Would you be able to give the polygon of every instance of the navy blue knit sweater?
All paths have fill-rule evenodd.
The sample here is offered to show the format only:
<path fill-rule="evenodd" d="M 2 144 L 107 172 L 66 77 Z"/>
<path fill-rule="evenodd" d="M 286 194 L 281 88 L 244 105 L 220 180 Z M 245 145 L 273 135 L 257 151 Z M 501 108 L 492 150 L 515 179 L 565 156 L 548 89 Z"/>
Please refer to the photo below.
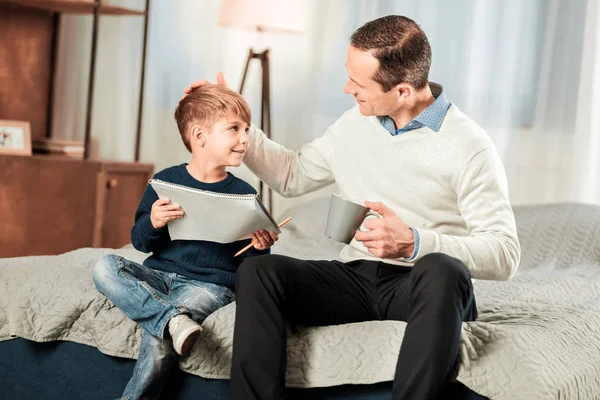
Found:
<path fill-rule="evenodd" d="M 149 184 L 135 213 L 135 223 L 131 230 L 131 238 L 133 246 L 140 251 L 153 254 L 143 261 L 143 265 L 153 269 L 180 274 L 192 279 L 221 285 L 234 289 L 235 273 L 244 258 L 255 255 L 268 254 L 270 250 L 260 251 L 252 248 L 243 254 L 234 258 L 234 254 L 248 244 L 251 240 L 246 240 L 225 244 L 207 241 L 171 240 L 166 226 L 160 229 L 155 229 L 152 225 L 150 219 L 151 207 L 159 197 Z M 229 173 L 225 179 L 219 182 L 211 183 L 204 183 L 197 180 L 190 175 L 186 168 L 186 163 L 159 171 L 154 177 L 160 180 L 199 189 L 222 193 L 243 194 L 252 194 L 257 193 L 251 185 Z"/>

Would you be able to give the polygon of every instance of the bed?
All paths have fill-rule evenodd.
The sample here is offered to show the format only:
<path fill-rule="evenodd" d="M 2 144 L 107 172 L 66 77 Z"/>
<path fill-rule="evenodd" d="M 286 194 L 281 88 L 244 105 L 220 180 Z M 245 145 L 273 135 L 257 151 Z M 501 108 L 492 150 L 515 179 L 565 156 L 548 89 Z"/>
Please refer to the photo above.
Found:
<path fill-rule="evenodd" d="M 515 277 L 509 282 L 476 281 L 474 285 L 479 307 L 479 320 L 464 324 L 460 345 L 461 365 L 457 383 L 446 385 L 445 394 L 448 399 L 562 399 L 599 400 L 600 394 L 600 207 L 580 203 L 514 207 L 523 251 L 521 265 Z M 0 399 L 35 399 L 116 398 L 131 375 L 140 335 L 139 328 L 93 288 L 91 267 L 99 257 L 112 251 L 139 261 L 146 256 L 127 246 L 122 249 L 81 249 L 58 256 L 24 257 L 0 260 L 0 380 L 4 383 Z M 289 399 L 391 399 L 391 382 L 405 324 L 397 321 L 372 321 L 362 323 L 316 328 L 302 328 L 289 334 L 287 382 Z M 206 399 L 227 399 L 231 341 L 235 308 L 233 304 L 214 313 L 204 323 L 205 333 L 173 374 L 163 395 L 165 399 L 201 398 Z M 340 245 L 324 237 L 324 224 L 328 199 L 320 198 L 304 203 L 285 213 L 293 217 L 293 222 L 287 225 L 273 252 L 302 258 L 337 259 Z"/>

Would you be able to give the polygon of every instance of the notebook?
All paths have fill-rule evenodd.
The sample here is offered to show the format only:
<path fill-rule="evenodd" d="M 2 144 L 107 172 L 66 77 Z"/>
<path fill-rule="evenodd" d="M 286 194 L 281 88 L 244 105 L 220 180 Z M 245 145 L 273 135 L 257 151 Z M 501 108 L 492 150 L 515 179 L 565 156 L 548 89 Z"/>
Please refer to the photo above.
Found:
<path fill-rule="evenodd" d="M 157 179 L 151 179 L 149 182 L 160 198 L 169 198 L 171 202 L 181 205 L 185 215 L 181 218 L 169 221 L 167 225 L 171 240 L 203 240 L 221 243 L 227 243 L 250 238 L 251 234 L 261 229 L 278 233 L 281 232 L 276 223 L 261 201 L 259 196 L 255 194 L 230 194 L 207 191 L 167 182 Z"/>

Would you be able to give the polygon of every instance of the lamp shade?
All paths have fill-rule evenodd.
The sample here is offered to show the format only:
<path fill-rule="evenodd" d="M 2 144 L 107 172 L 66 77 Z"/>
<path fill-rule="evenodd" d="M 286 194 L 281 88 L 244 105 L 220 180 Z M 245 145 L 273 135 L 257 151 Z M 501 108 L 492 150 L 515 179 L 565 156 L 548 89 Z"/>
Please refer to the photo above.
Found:
<path fill-rule="evenodd" d="M 300 34 L 306 32 L 306 0 L 222 0 L 218 21 L 218 25 L 223 26 L 234 26 L 244 28 Z"/>

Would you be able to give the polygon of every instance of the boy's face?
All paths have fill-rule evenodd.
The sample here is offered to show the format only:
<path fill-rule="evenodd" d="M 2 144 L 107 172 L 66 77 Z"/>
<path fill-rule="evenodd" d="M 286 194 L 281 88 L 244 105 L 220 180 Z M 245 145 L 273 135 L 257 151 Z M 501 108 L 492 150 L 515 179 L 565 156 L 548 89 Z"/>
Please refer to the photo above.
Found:
<path fill-rule="evenodd" d="M 248 134 L 249 126 L 236 115 L 232 114 L 228 114 L 216 121 L 206 134 L 203 148 L 204 152 L 203 157 L 206 157 L 218 166 L 240 166 L 244 157 L 248 144 L 249 137 Z"/>

